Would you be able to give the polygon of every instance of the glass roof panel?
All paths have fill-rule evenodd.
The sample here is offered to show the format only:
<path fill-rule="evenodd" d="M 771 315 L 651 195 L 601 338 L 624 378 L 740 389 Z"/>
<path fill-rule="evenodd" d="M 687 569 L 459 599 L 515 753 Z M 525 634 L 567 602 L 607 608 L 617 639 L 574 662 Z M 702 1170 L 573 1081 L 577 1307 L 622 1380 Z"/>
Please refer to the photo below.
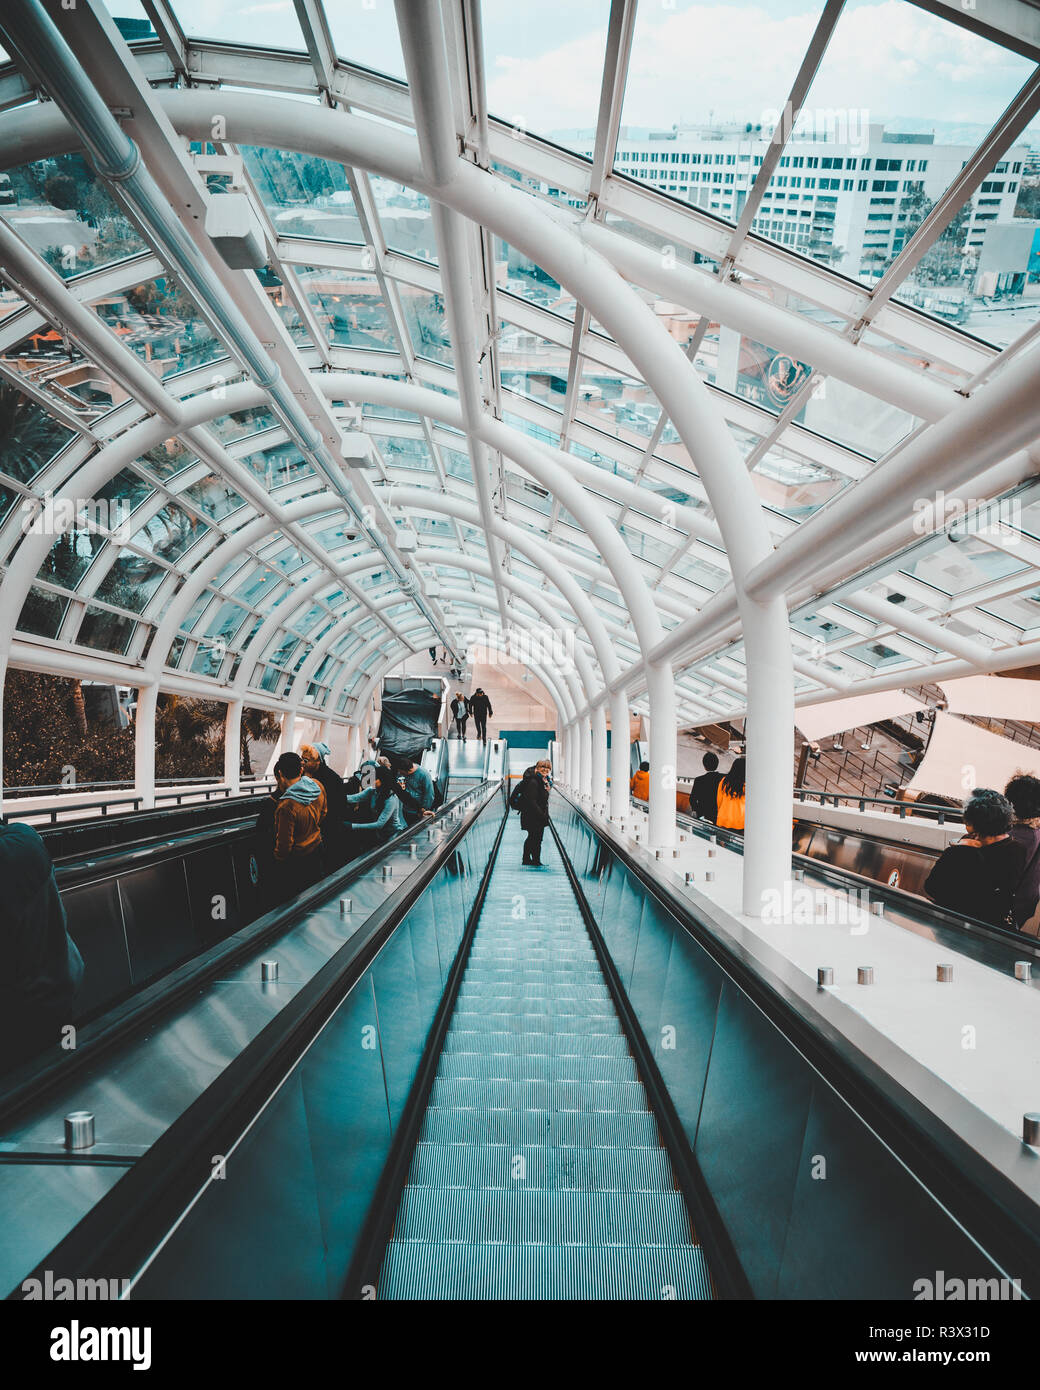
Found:
<path fill-rule="evenodd" d="M 177 0 L 173 8 L 186 35 L 261 46 L 304 51 L 304 41 L 293 7 L 282 3 L 257 3 L 242 5 L 233 0 Z"/>
<path fill-rule="evenodd" d="M 388 309 L 375 276 L 367 273 L 328 268 L 298 267 L 297 271 L 304 291 L 313 306 L 331 344 L 383 351 L 397 351 L 397 346 Z"/>
<path fill-rule="evenodd" d="M 527 131 L 535 131 L 574 148 L 573 128 L 596 122 L 610 5 L 609 0 L 570 0 L 562 6 L 552 0 L 529 0 L 524 6 L 496 3 L 481 6 L 489 110 L 510 124 L 521 140 Z"/>
<path fill-rule="evenodd" d="M 371 0 L 336 0 L 326 8 L 326 15 L 337 55 L 345 61 L 372 69 L 376 72 L 403 79 L 405 75 L 405 66 L 393 6 L 387 3 L 376 4 Z"/>

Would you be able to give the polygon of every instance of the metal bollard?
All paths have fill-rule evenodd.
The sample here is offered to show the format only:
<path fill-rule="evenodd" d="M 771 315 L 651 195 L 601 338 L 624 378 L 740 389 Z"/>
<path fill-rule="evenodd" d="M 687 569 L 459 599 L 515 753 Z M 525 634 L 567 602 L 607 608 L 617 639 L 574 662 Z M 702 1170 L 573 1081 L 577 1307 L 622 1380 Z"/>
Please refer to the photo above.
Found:
<path fill-rule="evenodd" d="M 352 899 L 348 897 L 340 899 L 340 910 L 341 916 L 349 915 L 352 911 Z"/>
<path fill-rule="evenodd" d="M 705 882 L 714 882 L 715 878 L 715 873 L 712 871 L 706 871 L 704 876 Z"/>
<path fill-rule="evenodd" d="M 409 847 L 410 857 L 414 859 L 417 858 L 418 851 L 418 847 L 416 843 L 412 842 Z"/>
<path fill-rule="evenodd" d="M 1040 1147 L 1040 1113 L 1034 1112 L 1026 1112 L 1023 1117 L 1023 1142 L 1033 1147 Z"/>
<path fill-rule="evenodd" d="M 263 960 L 261 963 L 261 981 L 268 983 L 278 980 L 279 970 L 279 964 L 277 960 Z"/>
<path fill-rule="evenodd" d="M 871 904 L 871 910 L 873 914 L 880 917 L 884 917 L 885 905 L 883 901 L 873 901 Z"/>
<path fill-rule="evenodd" d="M 938 964 L 936 968 L 936 976 L 937 982 L 952 982 L 953 978 L 953 964 Z"/>
<path fill-rule="evenodd" d="M 88 1111 L 74 1111 L 64 1117 L 64 1126 L 65 1148 L 72 1150 L 79 1150 L 92 1147 L 95 1142 L 95 1118 L 93 1113 Z"/>
<path fill-rule="evenodd" d="M 817 982 L 819 987 L 831 986 L 834 982 L 834 972 L 832 967 L 819 967 L 817 973 Z"/>
<path fill-rule="evenodd" d="M 393 869 L 392 865 L 387 864 L 382 866 L 382 878 L 386 880 L 392 877 Z"/>
<path fill-rule="evenodd" d="M 684 876 L 684 881 L 687 886 L 691 885 L 694 881 L 694 876 L 693 872 L 687 871 Z"/>
<path fill-rule="evenodd" d="M 1024 982 L 1031 982 L 1031 962 L 1027 961 L 1016 961 L 1014 965 L 1014 973 L 1017 980 Z"/>
<path fill-rule="evenodd" d="M 874 968 L 868 966 L 857 968 L 857 983 L 861 985 L 872 985 L 874 982 Z"/>

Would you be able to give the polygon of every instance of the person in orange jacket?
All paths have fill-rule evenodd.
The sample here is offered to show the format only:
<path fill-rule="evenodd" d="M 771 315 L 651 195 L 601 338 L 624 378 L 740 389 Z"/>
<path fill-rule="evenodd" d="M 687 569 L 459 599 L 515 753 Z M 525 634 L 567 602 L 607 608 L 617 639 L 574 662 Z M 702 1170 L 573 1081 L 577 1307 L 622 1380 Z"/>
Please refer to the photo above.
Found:
<path fill-rule="evenodd" d="M 718 809 L 716 823 L 719 827 L 743 831 L 745 827 L 746 778 L 746 763 L 744 757 L 737 757 L 719 784 L 717 796 Z"/>
<path fill-rule="evenodd" d="M 284 900 L 297 894 L 324 876 L 322 828 L 327 808 L 326 796 L 322 785 L 305 774 L 301 757 L 296 752 L 286 752 L 279 757 L 274 770 L 279 793 L 274 818 L 274 859 L 279 871 L 281 895 Z"/>
<path fill-rule="evenodd" d="M 644 802 L 648 801 L 650 778 L 650 763 L 644 760 L 630 780 L 630 794 L 633 798 Z"/>

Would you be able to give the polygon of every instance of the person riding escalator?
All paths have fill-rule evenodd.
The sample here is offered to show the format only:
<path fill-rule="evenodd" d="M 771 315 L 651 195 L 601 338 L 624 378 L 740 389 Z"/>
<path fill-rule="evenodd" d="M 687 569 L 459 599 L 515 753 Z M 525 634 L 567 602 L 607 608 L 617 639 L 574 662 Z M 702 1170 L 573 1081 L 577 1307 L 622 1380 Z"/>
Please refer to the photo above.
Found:
<path fill-rule="evenodd" d="M 354 858 L 385 842 L 405 829 L 406 825 L 396 779 L 391 769 L 376 765 L 374 786 L 345 798 L 348 812 L 352 809 L 358 813 L 357 818 L 345 820 L 345 829 L 349 837 L 349 858 Z"/>
<path fill-rule="evenodd" d="M 541 867 L 541 849 L 544 832 L 549 823 L 549 786 L 540 764 L 525 769 L 521 780 L 510 795 L 509 806 L 520 813 L 521 828 L 527 833 L 523 848 L 522 864 L 526 866 Z"/>

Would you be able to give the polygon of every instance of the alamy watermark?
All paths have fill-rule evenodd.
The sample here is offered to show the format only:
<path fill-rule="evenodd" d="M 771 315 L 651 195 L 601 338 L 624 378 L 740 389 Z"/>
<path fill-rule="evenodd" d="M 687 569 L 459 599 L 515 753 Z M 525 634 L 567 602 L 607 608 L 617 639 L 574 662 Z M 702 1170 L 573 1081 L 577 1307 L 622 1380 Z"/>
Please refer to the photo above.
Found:
<path fill-rule="evenodd" d="M 763 894 L 762 921 L 766 923 L 796 925 L 826 924 L 848 927 L 851 935 L 863 935 L 868 931 L 870 922 L 870 898 L 868 889 L 846 891 L 812 887 L 801 883 L 786 881 L 781 889 L 768 889 Z"/>
<path fill-rule="evenodd" d="M 133 505 L 126 499 L 56 497 L 48 491 L 43 498 L 27 498 L 22 501 L 21 529 L 24 534 L 47 535 L 59 535 L 71 531 L 86 531 L 99 528 L 114 532 L 130 517 Z"/>
<path fill-rule="evenodd" d="M 542 624 L 534 624 L 530 627 L 519 628 L 495 626 L 484 629 L 475 629 L 464 634 L 467 648 L 483 647 L 486 655 L 481 659 L 489 665 L 514 663 L 529 667 L 541 667 L 555 673 L 568 674 L 574 670 L 575 637 L 573 630 Z"/>
<path fill-rule="evenodd" d="M 870 113 L 868 108 L 815 108 L 803 107 L 795 114 L 789 101 L 782 110 L 770 107 L 761 112 L 761 124 L 764 130 L 775 132 L 779 129 L 780 137 L 785 144 L 791 140 L 804 140 L 858 148 L 866 146 L 869 140 Z"/>
<path fill-rule="evenodd" d="M 989 500 L 957 497 L 940 490 L 933 497 L 916 499 L 913 504 L 913 529 L 916 535 L 926 535 L 942 529 L 953 528 L 964 534 L 977 534 L 997 527 L 1001 528 L 1005 544 L 1016 544 L 1022 539 L 1022 507 L 1020 499 L 1016 497 Z"/>

